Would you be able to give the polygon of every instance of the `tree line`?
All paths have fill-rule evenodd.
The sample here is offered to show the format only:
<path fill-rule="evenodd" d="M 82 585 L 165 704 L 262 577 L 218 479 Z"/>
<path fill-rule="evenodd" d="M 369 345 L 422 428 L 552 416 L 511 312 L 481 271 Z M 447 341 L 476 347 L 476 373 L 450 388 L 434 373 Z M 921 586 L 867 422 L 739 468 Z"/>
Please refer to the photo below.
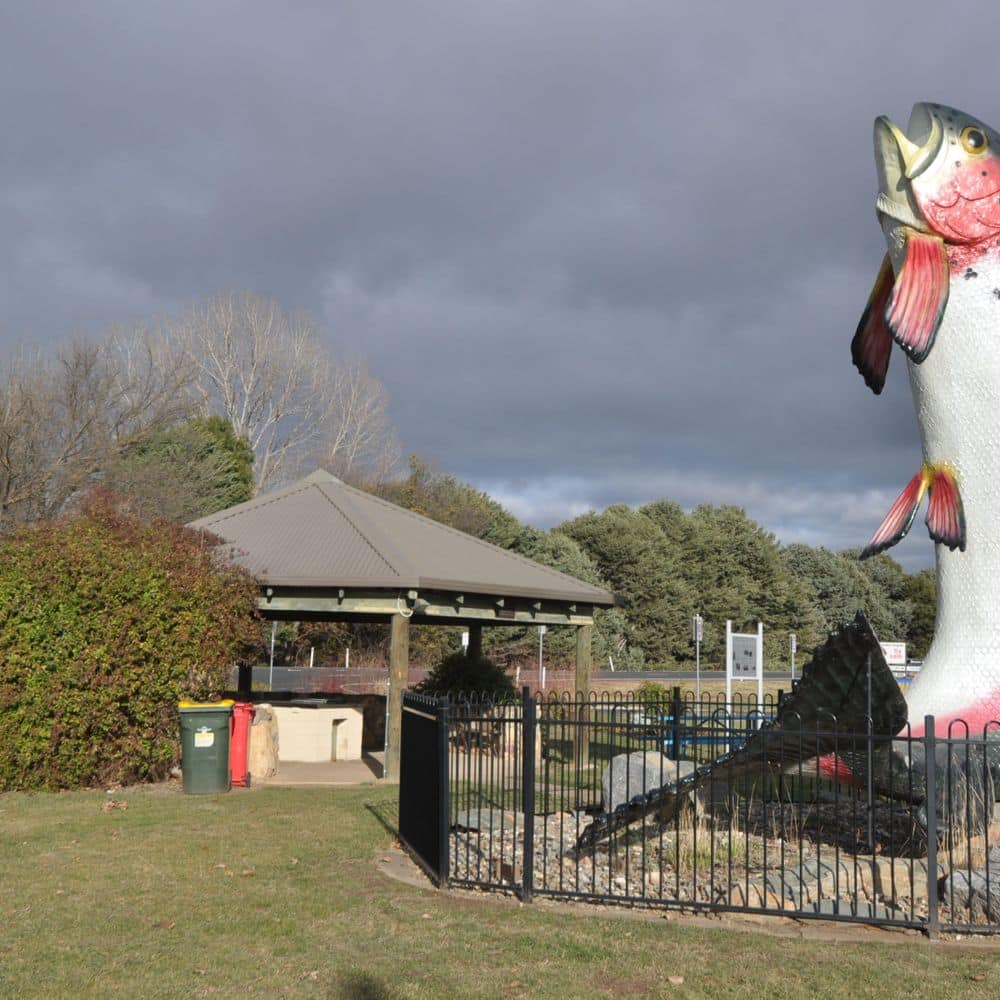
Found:
<path fill-rule="evenodd" d="M 589 582 L 600 584 L 617 595 L 622 607 L 596 613 L 595 656 L 606 667 L 610 656 L 617 668 L 684 669 L 695 665 L 692 622 L 695 613 L 704 616 L 702 662 L 710 667 L 724 664 L 725 621 L 730 618 L 737 630 L 755 630 L 758 620 L 765 623 L 765 661 L 770 667 L 789 666 L 789 633 L 796 633 L 800 666 L 808 652 L 862 608 L 882 640 L 907 642 L 910 657 L 924 657 L 932 637 L 936 605 L 935 576 L 929 568 L 910 575 L 886 553 L 862 562 L 858 548 L 838 552 L 802 544 L 783 545 L 737 506 L 704 504 L 689 512 L 667 498 L 636 508 L 621 504 L 586 513 L 544 532 L 522 524 L 492 498 L 414 458 L 407 479 L 383 484 L 378 491 L 392 501 Z M 487 649 L 511 656 L 533 656 L 538 641 L 534 628 L 488 630 Z M 571 639 L 555 630 L 546 639 L 546 651 L 555 658 L 572 659 Z"/>
<path fill-rule="evenodd" d="M 94 339 L 75 339 L 48 353 L 20 354 L 0 369 L 0 532 L 54 518 L 99 483 L 126 497 L 137 514 L 186 522 L 249 498 L 320 466 L 383 498 L 616 593 L 622 606 L 596 615 L 595 658 L 622 668 L 686 668 L 695 662 L 690 623 L 696 613 L 704 616 L 703 663 L 721 666 L 726 618 L 742 631 L 764 621 L 766 663 L 786 665 L 791 631 L 804 654 L 862 607 L 881 638 L 909 642 L 910 656 L 921 657 L 929 646 L 936 609 L 933 572 L 907 573 L 887 554 L 861 562 L 855 549 L 842 552 L 796 544 L 785 546 L 737 507 L 706 504 L 688 512 L 667 498 L 634 509 L 620 504 L 581 515 L 545 532 L 522 523 L 492 498 L 414 455 L 401 472 L 399 438 L 390 421 L 386 388 L 359 358 L 336 357 L 326 346 L 313 317 L 287 314 L 273 301 L 248 293 L 228 293 L 154 323 L 115 328 Z M 349 644 L 361 654 L 376 655 L 386 642 L 381 630 L 369 626 L 283 626 L 281 660 L 305 659 L 313 647 L 322 661 L 337 659 Z M 507 627 L 486 631 L 486 650 L 500 659 L 533 658 L 537 649 L 537 630 Z M 414 661 L 430 666 L 458 647 L 458 630 L 417 627 L 411 644 Z M 545 639 L 549 659 L 573 660 L 572 636 L 553 629 Z"/>

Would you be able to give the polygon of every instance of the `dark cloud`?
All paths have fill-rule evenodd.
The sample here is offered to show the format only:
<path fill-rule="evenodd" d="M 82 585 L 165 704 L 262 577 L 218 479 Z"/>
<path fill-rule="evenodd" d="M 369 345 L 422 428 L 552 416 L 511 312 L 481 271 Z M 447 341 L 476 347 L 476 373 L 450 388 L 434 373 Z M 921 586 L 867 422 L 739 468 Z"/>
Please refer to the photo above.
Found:
<path fill-rule="evenodd" d="M 0 14 L 0 84 L 6 97 L 0 157 L 0 339 L 45 342 L 75 331 L 170 311 L 221 290 L 248 288 L 319 316 L 335 350 L 364 355 L 388 385 L 405 445 L 497 494 L 528 519 L 550 524 L 587 507 L 671 496 L 685 503 L 736 501 L 784 539 L 839 545 L 861 543 L 920 460 L 904 367 L 897 355 L 885 394 L 872 398 L 849 363 L 848 344 L 883 252 L 873 210 L 872 117 L 883 112 L 904 120 L 913 100 L 943 100 L 1000 124 L 993 65 L 975 51 L 1000 20 L 993 4 L 970 2 L 941 15 L 930 3 L 810 5 L 634 2 L 362 3 L 7 4 Z M 902 550 L 913 565 L 931 558 L 927 542 Z"/>

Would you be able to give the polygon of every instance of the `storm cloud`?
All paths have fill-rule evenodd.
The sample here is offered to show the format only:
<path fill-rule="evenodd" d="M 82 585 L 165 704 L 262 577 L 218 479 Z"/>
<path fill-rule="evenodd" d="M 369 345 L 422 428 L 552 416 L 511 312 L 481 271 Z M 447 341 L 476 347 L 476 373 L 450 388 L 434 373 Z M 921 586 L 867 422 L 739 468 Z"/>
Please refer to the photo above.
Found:
<path fill-rule="evenodd" d="M 967 3 L 947 11 L 925 2 L 839 5 L 630 2 L 339 2 L 333 3 L 5 4 L 0 15 L 0 86 L 4 95 L 0 177 L 0 336 L 5 349 L 176 311 L 219 291 L 247 289 L 316 314 L 334 351 L 365 356 L 392 396 L 393 415 L 406 447 L 496 496 L 522 518 L 543 526 L 612 502 L 738 503 L 783 540 L 839 547 L 862 544 L 921 460 L 903 359 L 896 353 L 885 392 L 875 399 L 850 364 L 849 343 L 884 251 L 875 216 L 871 124 L 878 113 L 904 121 L 914 100 L 941 100 L 1000 125 L 992 40 L 1000 19 L 995 4 Z M 930 562 L 932 545 L 918 530 L 896 551 L 910 568 Z"/>

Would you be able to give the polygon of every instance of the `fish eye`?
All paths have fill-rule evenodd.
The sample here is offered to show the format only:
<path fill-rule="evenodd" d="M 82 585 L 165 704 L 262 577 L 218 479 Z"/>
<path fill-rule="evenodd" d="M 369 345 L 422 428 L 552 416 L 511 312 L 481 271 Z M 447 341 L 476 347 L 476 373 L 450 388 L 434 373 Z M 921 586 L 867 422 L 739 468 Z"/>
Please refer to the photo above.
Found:
<path fill-rule="evenodd" d="M 984 153 L 988 146 L 988 142 L 987 137 L 981 129 L 975 126 L 968 126 L 961 132 L 961 140 L 963 147 L 968 154 L 977 155 Z"/>

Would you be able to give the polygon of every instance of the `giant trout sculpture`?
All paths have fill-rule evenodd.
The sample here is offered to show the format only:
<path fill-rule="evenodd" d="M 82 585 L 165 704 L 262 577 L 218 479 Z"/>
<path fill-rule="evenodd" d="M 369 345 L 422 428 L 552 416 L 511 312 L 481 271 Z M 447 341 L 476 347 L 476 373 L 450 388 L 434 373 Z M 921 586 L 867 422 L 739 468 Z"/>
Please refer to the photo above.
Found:
<path fill-rule="evenodd" d="M 880 189 L 875 203 L 889 249 L 852 344 L 852 358 L 871 389 L 881 392 L 894 341 L 905 354 L 923 449 L 923 465 L 897 499 L 864 551 L 864 556 L 887 549 L 907 533 L 926 492 L 928 496 L 927 526 L 937 545 L 938 609 L 933 643 L 906 700 L 916 732 L 925 714 L 934 714 L 942 724 L 962 718 L 974 732 L 1000 716 L 1000 135 L 974 117 L 940 104 L 915 104 L 905 133 L 883 116 L 875 122 L 875 150 Z"/>
<path fill-rule="evenodd" d="M 777 717 L 739 748 L 675 784 L 648 792 L 598 818 L 578 838 L 582 849 L 709 781 L 722 781 L 815 756 L 828 776 L 856 781 L 868 760 L 845 750 L 852 734 L 873 729 L 873 775 L 877 791 L 913 802 L 920 812 L 932 807 L 947 822 L 942 780 L 936 803 L 925 803 L 920 747 L 893 749 L 893 738 L 911 721 L 910 734 L 923 735 L 925 715 L 933 715 L 942 736 L 952 722 L 964 721 L 973 736 L 1000 718 L 1000 135 L 974 117 L 939 104 L 915 104 L 905 133 L 884 116 L 876 119 L 874 134 L 879 186 L 875 207 L 889 248 L 851 345 L 853 362 L 875 394 L 883 389 L 894 342 L 905 354 L 923 449 L 923 464 L 890 509 L 861 556 L 867 557 L 891 547 L 907 534 L 924 499 L 928 499 L 926 523 L 936 545 L 938 606 L 934 640 L 919 674 L 904 702 L 868 623 L 861 614 L 816 651 L 793 694 L 780 707 Z M 1000 778 L 1000 751 L 970 767 L 970 757 L 953 749 L 947 755 L 949 805 L 981 809 L 993 799 L 993 782 Z"/>

